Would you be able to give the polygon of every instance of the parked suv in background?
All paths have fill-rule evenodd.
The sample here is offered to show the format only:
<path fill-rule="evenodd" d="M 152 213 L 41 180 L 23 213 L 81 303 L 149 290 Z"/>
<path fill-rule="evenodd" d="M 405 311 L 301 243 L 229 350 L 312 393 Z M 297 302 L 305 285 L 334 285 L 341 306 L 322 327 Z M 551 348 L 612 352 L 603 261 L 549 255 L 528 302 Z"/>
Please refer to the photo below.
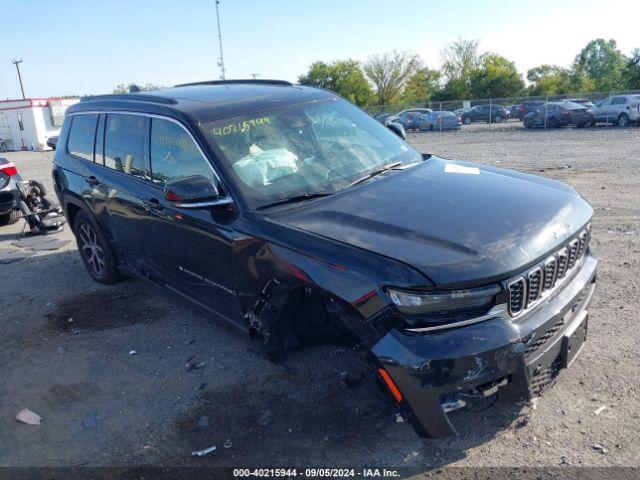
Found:
<path fill-rule="evenodd" d="M 640 94 L 632 94 L 628 95 L 617 95 L 609 97 L 597 103 L 592 108 L 595 123 L 606 123 L 615 124 L 622 127 L 628 126 L 631 123 L 638 123 L 640 116 Z"/>
<path fill-rule="evenodd" d="M 76 237 L 81 257 L 92 278 L 107 284 L 116 282 L 123 271 L 178 294 L 264 340 L 268 355 L 276 355 L 304 344 L 348 339 L 362 346 L 377 378 L 421 436 L 440 437 L 455 434 L 447 413 L 460 408 L 486 406 L 499 390 L 516 398 L 538 396 L 575 357 L 586 337 L 588 308 L 595 286 L 596 259 L 589 250 L 591 206 L 571 188 L 557 181 L 479 164 L 451 161 L 417 151 L 363 111 L 329 91 L 277 81 L 208 81 L 144 93 L 92 97 L 68 108 L 55 156 L 53 175 L 56 192 Z"/>
<path fill-rule="evenodd" d="M 0 226 L 16 223 L 20 217 L 20 212 L 18 208 L 18 202 L 20 195 L 17 183 L 23 181 L 14 163 L 0 156 Z"/>
<path fill-rule="evenodd" d="M 460 116 L 464 124 L 468 125 L 474 122 L 492 122 L 499 123 L 508 119 L 509 117 L 509 113 L 507 109 L 499 105 L 478 105 L 480 106 L 475 106 L 461 114 Z"/>

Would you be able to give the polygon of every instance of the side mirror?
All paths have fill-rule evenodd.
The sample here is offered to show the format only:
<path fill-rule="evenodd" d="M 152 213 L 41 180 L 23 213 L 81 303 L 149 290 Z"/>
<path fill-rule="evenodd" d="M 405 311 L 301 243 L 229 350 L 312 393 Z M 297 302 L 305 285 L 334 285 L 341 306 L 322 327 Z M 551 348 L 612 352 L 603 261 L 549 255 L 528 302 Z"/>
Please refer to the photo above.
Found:
<path fill-rule="evenodd" d="M 167 183 L 164 188 L 165 194 L 165 198 L 175 206 L 179 208 L 192 209 L 208 208 L 216 206 L 232 204 L 231 198 L 226 196 L 220 196 L 219 190 L 217 182 L 201 175 L 195 175 L 175 179 Z"/>
<path fill-rule="evenodd" d="M 406 140 L 406 133 L 404 128 L 401 123 L 394 122 L 390 122 L 385 125 L 389 128 L 389 129 L 404 140 Z"/>

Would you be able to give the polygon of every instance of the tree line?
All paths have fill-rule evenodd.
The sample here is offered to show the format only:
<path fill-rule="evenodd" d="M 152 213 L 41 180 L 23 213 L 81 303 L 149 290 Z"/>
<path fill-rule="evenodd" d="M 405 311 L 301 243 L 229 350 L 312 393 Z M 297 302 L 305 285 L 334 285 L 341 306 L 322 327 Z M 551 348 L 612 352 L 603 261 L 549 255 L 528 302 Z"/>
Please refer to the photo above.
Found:
<path fill-rule="evenodd" d="M 382 105 L 431 101 L 462 100 L 477 98 L 506 98 L 510 97 L 632 90 L 640 89 L 640 49 L 636 48 L 628 57 L 618 49 L 615 40 L 596 39 L 589 42 L 576 56 L 570 67 L 544 64 L 528 70 L 526 75 L 527 85 L 511 60 L 492 52 L 480 52 L 478 40 L 459 39 L 446 47 L 442 53 L 442 65 L 440 69 L 432 69 L 426 66 L 420 57 L 412 52 L 394 51 L 372 56 L 362 62 L 351 59 L 334 61 L 330 63 L 320 61 L 312 63 L 308 71 L 297 79 L 300 84 L 317 86 L 335 91 L 359 106 Z"/>

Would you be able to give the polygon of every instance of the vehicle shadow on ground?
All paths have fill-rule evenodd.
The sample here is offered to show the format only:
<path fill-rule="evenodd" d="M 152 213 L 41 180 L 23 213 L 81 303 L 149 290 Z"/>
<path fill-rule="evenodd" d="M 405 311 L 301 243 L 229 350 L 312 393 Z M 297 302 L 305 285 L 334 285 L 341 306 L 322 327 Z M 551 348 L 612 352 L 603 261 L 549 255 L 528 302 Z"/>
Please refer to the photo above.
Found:
<path fill-rule="evenodd" d="M 154 408 L 168 414 L 158 430 L 144 428 L 159 412 L 139 410 L 138 431 L 131 431 L 132 424 L 118 425 L 117 415 L 109 419 L 114 434 L 112 452 L 103 452 L 110 464 L 123 464 L 280 466 L 284 465 L 349 466 L 362 462 L 362 466 L 380 465 L 428 468 L 444 466 L 464 458 L 470 448 L 488 441 L 511 426 L 523 407 L 501 401 L 480 412 L 454 412 L 450 417 L 459 434 L 453 438 L 421 440 L 408 423 L 398 421 L 396 408 L 379 387 L 370 368 L 358 353 L 343 345 L 330 345 L 301 348 L 274 363 L 262 355 L 259 341 L 250 339 L 210 315 L 202 315 L 200 310 L 173 296 L 155 295 L 146 282 L 134 278 L 114 286 L 97 285 L 86 273 L 77 253 L 74 249 L 29 258 L 4 266 L 12 276 L 21 276 L 24 282 L 45 281 L 50 285 L 41 301 L 51 303 L 50 312 L 7 331 L 0 345 L 4 357 L 19 368 L 38 350 L 38 356 L 57 356 L 55 342 L 42 343 L 37 336 L 29 333 L 29 323 L 34 322 L 45 332 L 54 332 L 58 341 L 82 341 L 83 334 L 103 336 L 113 344 L 129 342 L 130 326 L 144 323 L 157 338 L 148 348 L 165 348 L 167 340 L 185 336 L 185 314 L 200 332 L 209 332 L 210 338 L 197 337 L 197 343 L 216 357 L 200 371 L 201 379 L 191 386 L 182 378 L 190 373 L 184 366 L 185 352 L 175 353 L 174 370 L 160 373 L 176 384 L 174 394 L 188 401 L 189 407 L 179 413 L 174 410 L 175 397 L 159 398 Z M 123 431 L 133 438 L 143 437 L 152 448 L 122 460 L 120 454 Z M 106 362 L 101 392 L 116 390 L 119 382 L 127 381 L 121 369 Z M 157 357 L 135 356 L 138 370 L 157 369 Z M 55 387 L 55 383 L 74 384 L 74 378 L 38 378 L 44 389 Z M 140 396 L 158 397 L 154 383 L 136 385 Z M 191 451 L 217 446 L 216 454 L 203 458 L 191 457 Z M 82 364 L 98 361 L 90 351 L 75 359 Z M 84 406 L 69 405 L 70 411 L 81 418 Z M 179 317 L 168 312 L 167 303 L 178 305 Z M 77 458 L 81 453 L 65 450 L 64 458 Z M 226 345 L 231 353 L 220 354 L 220 345 Z M 26 404 L 38 404 L 36 399 L 22 398 Z M 218 324 L 221 328 L 207 329 L 209 321 Z M 43 447 L 34 439 L 33 448 Z M 5 385 L 6 389 L 19 388 L 15 385 Z M 111 402 L 107 396 L 100 402 Z"/>

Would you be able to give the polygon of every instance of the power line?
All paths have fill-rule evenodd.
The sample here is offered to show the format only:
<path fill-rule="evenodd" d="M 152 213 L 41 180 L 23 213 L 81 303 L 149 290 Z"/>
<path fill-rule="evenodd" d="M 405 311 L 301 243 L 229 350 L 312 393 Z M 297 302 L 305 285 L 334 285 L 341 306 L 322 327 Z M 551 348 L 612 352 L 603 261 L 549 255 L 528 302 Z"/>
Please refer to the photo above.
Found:
<path fill-rule="evenodd" d="M 17 70 L 22 96 L 23 99 L 26 99 L 20 71 L 19 64 L 23 62 L 22 58 L 18 60 L 17 59 L 13 59 L 12 63 L 15 65 Z"/>
<path fill-rule="evenodd" d="M 215 0 L 216 13 L 217 19 L 218 34 L 219 46 L 219 50 L 220 54 L 218 64 L 221 70 L 221 79 L 224 80 L 226 79 L 224 62 L 223 53 L 222 38 L 220 22 L 219 6 L 220 0 Z"/>

